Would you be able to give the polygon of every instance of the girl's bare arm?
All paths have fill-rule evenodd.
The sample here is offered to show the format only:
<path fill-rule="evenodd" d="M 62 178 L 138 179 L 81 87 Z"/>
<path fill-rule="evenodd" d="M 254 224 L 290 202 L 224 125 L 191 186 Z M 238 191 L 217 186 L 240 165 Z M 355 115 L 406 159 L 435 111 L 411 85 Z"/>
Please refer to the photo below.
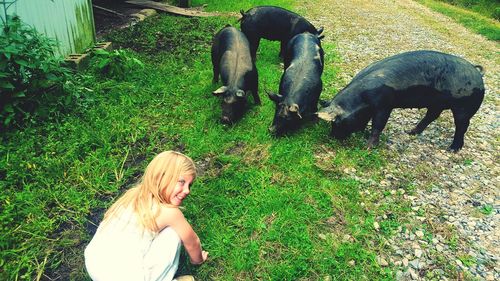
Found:
<path fill-rule="evenodd" d="M 199 238 L 189 223 L 185 218 L 181 211 L 177 208 L 166 208 L 162 208 L 160 215 L 157 219 L 158 227 L 162 229 L 170 225 L 176 232 L 179 236 L 190 258 L 192 264 L 201 264 L 206 260 L 208 256 L 208 252 L 202 251 L 200 240 Z"/>

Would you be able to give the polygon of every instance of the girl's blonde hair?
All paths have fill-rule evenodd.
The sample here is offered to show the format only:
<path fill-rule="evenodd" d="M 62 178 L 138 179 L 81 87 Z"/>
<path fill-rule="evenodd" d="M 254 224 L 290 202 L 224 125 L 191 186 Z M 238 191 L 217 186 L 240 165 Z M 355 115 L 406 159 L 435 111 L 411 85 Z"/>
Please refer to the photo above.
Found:
<path fill-rule="evenodd" d="M 156 223 L 156 218 L 159 214 L 159 206 L 163 204 L 172 207 L 170 197 L 181 175 L 182 176 L 191 176 L 196 177 L 196 169 L 193 160 L 187 156 L 181 153 L 173 151 L 164 151 L 156 156 L 148 165 L 142 178 L 134 187 L 130 189 L 113 204 L 105 214 L 103 222 L 117 215 L 129 207 L 131 207 L 139 222 L 143 225 L 145 229 L 155 232 L 161 231 Z"/>

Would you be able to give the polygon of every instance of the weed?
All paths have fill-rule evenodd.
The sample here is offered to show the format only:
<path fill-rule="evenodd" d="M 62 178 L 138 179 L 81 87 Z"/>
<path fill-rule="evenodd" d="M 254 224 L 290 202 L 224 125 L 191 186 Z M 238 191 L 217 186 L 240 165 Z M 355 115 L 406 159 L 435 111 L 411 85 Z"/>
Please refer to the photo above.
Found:
<path fill-rule="evenodd" d="M 473 165 L 472 164 L 474 161 L 471 159 L 465 159 L 464 161 L 464 165 L 467 166 Z"/>
<path fill-rule="evenodd" d="M 487 205 L 483 205 L 480 209 L 480 212 L 485 215 L 487 215 L 487 216 L 492 214 L 493 212 L 493 206 L 488 204 L 485 204 Z"/>
<path fill-rule="evenodd" d="M 94 52 L 93 62 L 91 64 L 93 69 L 100 74 L 104 75 L 106 77 L 113 77 L 114 79 L 123 80 L 128 76 L 129 76 L 137 70 L 144 67 L 144 64 L 138 59 L 132 56 L 126 51 L 121 49 L 109 51 L 105 50 L 99 49 Z"/>
<path fill-rule="evenodd" d="M 457 246 L 458 246 L 458 242 L 459 238 L 457 234 L 453 234 L 452 237 L 451 235 L 447 241 L 448 246 L 449 245 L 452 250 L 456 250 Z"/>
<path fill-rule="evenodd" d="M 473 257 L 469 255 L 465 254 L 461 255 L 459 255 L 458 258 L 462 263 L 464 265 L 467 267 L 470 267 L 476 264 L 476 259 Z"/>

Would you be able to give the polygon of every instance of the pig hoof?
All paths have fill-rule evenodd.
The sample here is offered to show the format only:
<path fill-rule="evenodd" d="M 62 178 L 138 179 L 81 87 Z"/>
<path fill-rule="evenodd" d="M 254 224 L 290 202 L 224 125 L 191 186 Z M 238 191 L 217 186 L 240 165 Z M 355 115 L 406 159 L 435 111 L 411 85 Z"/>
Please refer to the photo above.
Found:
<path fill-rule="evenodd" d="M 450 146 L 447 150 L 450 152 L 457 153 L 461 148 L 462 147 L 458 147 Z"/>
<path fill-rule="evenodd" d="M 379 144 L 379 141 L 378 140 L 370 139 L 369 139 L 367 143 L 367 148 L 370 149 L 374 148 L 375 147 Z"/>
<path fill-rule="evenodd" d="M 413 129 L 407 132 L 409 135 L 416 135 L 422 133 L 420 132 L 416 129 Z"/>

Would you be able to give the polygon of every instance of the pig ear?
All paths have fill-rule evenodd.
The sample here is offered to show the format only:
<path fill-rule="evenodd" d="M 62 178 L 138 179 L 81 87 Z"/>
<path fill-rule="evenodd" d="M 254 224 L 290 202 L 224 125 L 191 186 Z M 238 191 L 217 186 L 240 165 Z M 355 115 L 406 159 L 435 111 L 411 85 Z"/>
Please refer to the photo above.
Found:
<path fill-rule="evenodd" d="M 323 32 L 324 28 L 322 27 L 320 27 L 317 31 L 317 35 L 319 35 Z"/>
<path fill-rule="evenodd" d="M 223 86 L 221 87 L 211 93 L 216 96 L 223 94 L 227 91 L 227 87 L 225 86 Z"/>
<path fill-rule="evenodd" d="M 282 96 L 271 92 L 266 91 L 266 94 L 267 92 L 269 98 L 276 103 L 279 103 L 282 98 Z"/>
<path fill-rule="evenodd" d="M 298 104 L 291 104 L 293 105 L 289 106 L 289 112 L 292 112 L 298 115 L 299 118 L 302 119 L 302 116 L 300 115 L 299 106 Z"/>
<path fill-rule="evenodd" d="M 325 36 L 323 35 L 319 35 L 318 38 L 318 40 L 320 40 L 324 39 Z"/>
<path fill-rule="evenodd" d="M 245 96 L 245 92 L 242 90 L 237 90 L 235 94 L 237 97 L 244 97 Z"/>

